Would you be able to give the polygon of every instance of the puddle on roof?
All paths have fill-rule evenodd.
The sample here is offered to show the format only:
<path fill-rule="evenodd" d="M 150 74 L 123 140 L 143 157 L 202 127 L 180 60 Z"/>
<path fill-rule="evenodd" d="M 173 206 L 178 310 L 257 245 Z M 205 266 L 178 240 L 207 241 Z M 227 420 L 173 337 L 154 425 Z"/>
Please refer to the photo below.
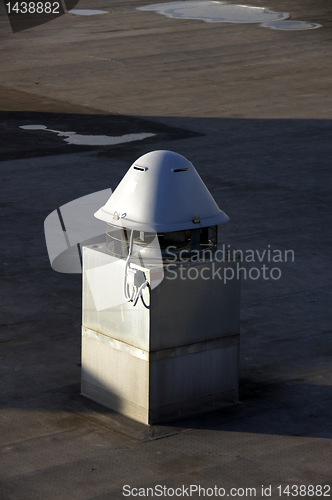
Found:
<path fill-rule="evenodd" d="M 219 1 L 209 0 L 205 1 L 199 0 L 194 0 L 190 1 L 179 1 L 164 3 L 159 3 L 136 8 L 139 10 L 153 11 L 171 18 L 184 19 L 197 19 L 212 23 L 254 23 L 271 29 L 288 30 L 301 30 L 318 28 L 320 25 L 298 21 L 284 21 L 289 18 L 289 13 L 283 12 L 276 12 L 264 7 L 259 7 L 236 4 L 229 4 L 225 1 Z"/>
<path fill-rule="evenodd" d="M 44 125 L 24 125 L 19 127 L 20 128 L 26 130 L 41 130 L 55 133 L 61 137 L 65 137 L 63 140 L 68 143 L 77 145 L 98 146 L 114 145 L 141 140 L 150 137 L 157 135 L 152 133 L 125 134 L 121 136 L 92 135 L 77 134 L 76 132 L 70 131 L 66 132 L 57 130 L 49 129 Z"/>
<path fill-rule="evenodd" d="M 75 15 L 87 16 L 94 15 L 108 14 L 110 12 L 108 11 L 101 10 L 85 9 L 73 9 L 68 11 L 67 12 L 67 13 Z"/>
<path fill-rule="evenodd" d="M 215 1 L 209 0 L 207 1 L 196 0 L 192 1 L 184 1 L 164 3 L 154 4 L 137 8 L 140 10 L 153 10 L 168 17 L 174 18 L 191 19 L 199 19 L 208 22 L 246 23 L 259 23 L 285 19 L 289 17 L 288 13 L 275 12 L 263 7 L 256 7 L 243 5 L 229 4 L 223 1 Z"/>
<path fill-rule="evenodd" d="M 277 30 L 306 30 L 315 29 L 320 27 L 323 26 L 317 23 L 311 23 L 302 21 L 290 20 L 284 20 L 282 21 L 274 21 L 266 23 L 261 24 L 261 26 Z"/>

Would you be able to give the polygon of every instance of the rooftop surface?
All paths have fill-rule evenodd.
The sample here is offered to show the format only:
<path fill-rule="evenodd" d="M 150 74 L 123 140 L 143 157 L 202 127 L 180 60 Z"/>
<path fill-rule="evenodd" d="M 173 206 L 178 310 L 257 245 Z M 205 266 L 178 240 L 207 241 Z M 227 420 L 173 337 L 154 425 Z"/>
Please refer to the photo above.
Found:
<path fill-rule="evenodd" d="M 147 495 L 147 487 L 165 487 L 162 498 L 191 486 L 224 489 L 233 498 L 288 498 L 284 486 L 314 485 L 316 497 L 307 487 L 302 498 L 320 498 L 320 491 L 331 497 L 332 438 L 332 343 L 331 340 L 331 158 L 332 158 L 332 24 L 330 2 L 327 0 L 250 0 L 249 4 L 289 13 L 292 19 L 322 24 L 322 28 L 307 31 L 279 31 L 261 27 L 259 24 L 208 23 L 193 19 L 171 19 L 151 11 L 135 9 L 148 4 L 141 0 L 93 1 L 93 7 L 110 13 L 98 16 L 74 16 L 68 13 L 48 23 L 12 34 L 3 5 L 0 8 L 1 69 L 0 75 L 2 220 L 1 259 L 0 498 L 4 500 L 118 500 L 139 493 Z M 240 404 L 168 425 L 145 426 L 106 409 L 80 396 L 81 274 L 59 274 L 51 269 L 44 238 L 44 219 L 61 205 L 104 188 L 115 188 L 129 167 L 141 155 L 156 149 L 169 149 L 184 155 L 193 163 L 222 210 L 231 218 L 223 232 L 224 242 L 242 250 L 279 250 L 295 257 L 263 264 L 279 268 L 280 279 L 243 279 L 241 305 Z M 128 134 L 150 134 L 127 143 L 97 145 L 88 143 L 87 136 L 123 137 Z M 76 8 L 92 8 L 91 2 L 81 0 Z M 75 133 L 82 138 L 76 142 L 65 141 Z M 247 267 L 262 267 L 262 262 L 247 263 Z M 199 498 L 199 491 L 192 488 L 192 498 Z"/>

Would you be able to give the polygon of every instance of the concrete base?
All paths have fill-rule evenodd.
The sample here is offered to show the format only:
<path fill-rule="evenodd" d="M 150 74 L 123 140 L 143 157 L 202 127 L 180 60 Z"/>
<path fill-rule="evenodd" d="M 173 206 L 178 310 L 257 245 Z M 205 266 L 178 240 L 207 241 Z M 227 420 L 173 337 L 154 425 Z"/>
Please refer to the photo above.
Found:
<path fill-rule="evenodd" d="M 83 316 L 82 339 L 82 394 L 105 406 L 145 424 L 149 424 L 188 416 L 238 400 L 240 296 L 240 280 L 222 280 L 226 268 L 232 268 L 235 276 L 236 261 L 232 260 L 222 261 L 186 262 L 160 268 L 151 268 L 136 266 L 144 272 L 150 286 L 144 289 L 144 298 L 135 304 L 126 301 L 123 294 L 124 272 L 125 261 L 113 257 L 103 244 L 83 247 Z M 156 287 L 152 278 L 159 274 L 164 277 Z M 195 275 L 196 279 L 190 279 L 190 270 Z M 216 276 L 207 281 L 206 276 Z"/>
<path fill-rule="evenodd" d="M 183 263 L 156 270 L 165 278 L 155 287 L 152 277 L 156 275 L 150 268 L 141 267 L 150 286 L 144 290 L 144 300 L 139 300 L 135 306 L 123 297 L 124 261 L 113 257 L 107 250 L 104 244 L 83 247 L 83 316 L 82 339 L 82 394 L 105 406 L 145 424 L 155 423 L 203 412 L 212 407 L 218 407 L 238 400 L 240 281 L 235 279 L 228 281 L 221 279 L 226 267 L 234 268 L 236 262 L 231 260 L 223 262 L 212 261 Z M 217 270 L 219 278 L 206 280 L 205 275 L 212 276 Z M 188 279 L 193 269 L 198 279 Z"/>
<path fill-rule="evenodd" d="M 81 390 L 83 395 L 111 409 L 145 424 L 152 424 L 203 412 L 208 409 L 220 407 L 238 401 L 238 364 L 239 334 L 215 340 L 202 342 L 173 349 L 166 349 L 149 353 L 89 329 L 82 327 L 82 381 Z"/>

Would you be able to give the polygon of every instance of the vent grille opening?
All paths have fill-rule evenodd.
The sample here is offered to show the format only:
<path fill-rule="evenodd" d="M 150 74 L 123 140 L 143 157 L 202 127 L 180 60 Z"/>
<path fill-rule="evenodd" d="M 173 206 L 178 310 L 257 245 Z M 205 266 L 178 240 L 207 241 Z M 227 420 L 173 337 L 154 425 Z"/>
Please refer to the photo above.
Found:
<path fill-rule="evenodd" d="M 180 169 L 175 169 L 173 170 L 175 174 L 175 172 L 181 172 L 186 171 L 189 169 L 187 168 L 178 168 Z"/>

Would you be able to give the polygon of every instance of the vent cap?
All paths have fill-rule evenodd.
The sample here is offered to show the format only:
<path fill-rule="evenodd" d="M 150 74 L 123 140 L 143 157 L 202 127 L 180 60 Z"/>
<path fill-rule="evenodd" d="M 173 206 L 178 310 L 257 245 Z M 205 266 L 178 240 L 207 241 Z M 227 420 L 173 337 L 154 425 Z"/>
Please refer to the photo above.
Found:
<path fill-rule="evenodd" d="M 227 222 L 229 218 L 218 206 L 191 162 L 181 155 L 172 151 L 159 150 L 148 153 L 140 157 L 129 169 L 105 205 L 95 213 L 95 217 L 113 225 L 144 231 L 168 232 L 217 225 Z"/>

